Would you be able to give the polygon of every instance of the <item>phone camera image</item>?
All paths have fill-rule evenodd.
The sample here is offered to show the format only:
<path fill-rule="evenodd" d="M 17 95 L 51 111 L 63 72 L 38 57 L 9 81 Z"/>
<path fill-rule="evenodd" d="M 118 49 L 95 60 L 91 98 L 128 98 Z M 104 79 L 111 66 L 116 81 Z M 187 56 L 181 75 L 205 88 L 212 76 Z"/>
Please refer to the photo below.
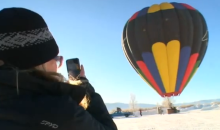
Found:
<path fill-rule="evenodd" d="M 67 68 L 69 76 L 75 78 L 80 74 L 80 69 L 79 60 L 77 59 L 70 59 L 72 60 L 68 60 L 67 63 Z"/>

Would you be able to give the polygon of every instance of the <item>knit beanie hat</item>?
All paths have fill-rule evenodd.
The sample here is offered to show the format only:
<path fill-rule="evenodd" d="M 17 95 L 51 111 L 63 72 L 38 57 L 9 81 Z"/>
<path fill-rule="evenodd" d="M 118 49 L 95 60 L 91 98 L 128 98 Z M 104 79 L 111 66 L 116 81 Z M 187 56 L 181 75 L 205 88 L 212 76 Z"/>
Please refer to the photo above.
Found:
<path fill-rule="evenodd" d="M 43 18 L 37 13 L 27 9 L 23 8 L 6 8 L 0 11 L 0 60 L 2 60 L 6 63 L 18 68 L 19 69 L 28 69 L 40 65 L 49 61 L 57 56 L 59 52 L 59 50 L 55 40 L 49 30 Z"/>

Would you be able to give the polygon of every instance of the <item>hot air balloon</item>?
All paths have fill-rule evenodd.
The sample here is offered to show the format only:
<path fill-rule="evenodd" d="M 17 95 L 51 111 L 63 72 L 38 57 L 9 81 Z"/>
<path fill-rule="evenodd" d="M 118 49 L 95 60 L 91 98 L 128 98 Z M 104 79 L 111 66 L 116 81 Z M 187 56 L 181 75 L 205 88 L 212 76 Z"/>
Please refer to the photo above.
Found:
<path fill-rule="evenodd" d="M 122 39 L 122 48 L 125 55 L 130 64 L 139 75 L 144 81 L 156 91 L 158 90 L 154 89 L 149 81 L 145 76 L 138 66 L 133 57 L 131 52 L 130 51 L 127 41 L 126 34 L 126 27 L 127 23 L 124 27 Z"/>
<path fill-rule="evenodd" d="M 144 8 L 136 13 L 129 19 L 125 25 L 123 32 L 122 39 L 122 47 L 126 57 L 131 65 L 142 78 L 146 82 L 153 88 L 154 88 L 157 93 L 163 97 L 167 97 L 180 95 L 195 73 L 201 64 L 206 52 L 208 43 L 208 31 L 206 22 L 202 14 L 197 10 L 189 5 L 182 3 L 176 3 L 166 3 L 156 4 L 149 7 Z"/>

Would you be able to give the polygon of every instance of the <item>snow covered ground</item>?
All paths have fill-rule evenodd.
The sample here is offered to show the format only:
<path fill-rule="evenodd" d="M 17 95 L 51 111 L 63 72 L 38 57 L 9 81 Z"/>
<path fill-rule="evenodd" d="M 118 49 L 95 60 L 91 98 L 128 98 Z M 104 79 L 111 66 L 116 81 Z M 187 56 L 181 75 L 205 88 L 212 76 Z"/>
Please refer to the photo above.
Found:
<path fill-rule="evenodd" d="M 148 112 L 143 112 L 143 116 L 142 117 L 138 116 L 140 114 L 137 112 L 134 114 L 137 116 L 134 116 L 127 118 L 122 117 L 114 118 L 114 120 L 118 128 L 118 130 L 220 130 L 220 105 L 212 103 L 212 104 L 197 105 L 189 108 L 184 109 L 180 109 L 181 112 L 177 114 L 173 114 L 167 115 L 169 114 L 160 115 L 156 114 L 156 110 L 146 111 Z"/>

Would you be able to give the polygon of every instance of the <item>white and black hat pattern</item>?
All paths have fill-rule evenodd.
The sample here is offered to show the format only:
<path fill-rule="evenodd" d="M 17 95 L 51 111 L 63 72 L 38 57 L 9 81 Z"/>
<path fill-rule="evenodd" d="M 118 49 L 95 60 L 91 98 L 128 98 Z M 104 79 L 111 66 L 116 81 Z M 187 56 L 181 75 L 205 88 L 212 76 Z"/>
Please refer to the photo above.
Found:
<path fill-rule="evenodd" d="M 53 37 L 51 33 L 50 32 L 46 26 L 45 28 L 43 28 L 27 31 L 18 32 L 6 33 L 0 34 L 0 50 L 2 51 L 10 49 L 19 48 L 29 46 L 40 44 L 46 43 L 48 41 L 53 39 Z"/>

